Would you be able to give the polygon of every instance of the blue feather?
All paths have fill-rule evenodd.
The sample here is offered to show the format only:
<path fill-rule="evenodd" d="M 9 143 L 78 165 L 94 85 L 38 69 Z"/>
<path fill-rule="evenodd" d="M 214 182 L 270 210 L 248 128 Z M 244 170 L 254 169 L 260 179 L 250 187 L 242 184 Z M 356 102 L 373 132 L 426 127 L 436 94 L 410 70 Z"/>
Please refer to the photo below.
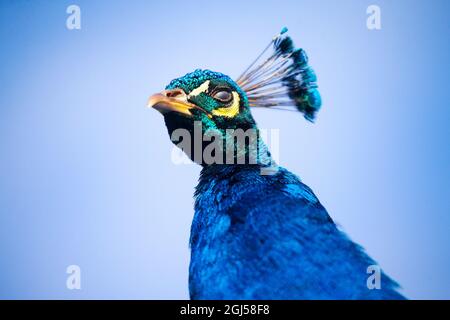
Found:
<path fill-rule="evenodd" d="M 367 288 L 367 266 L 376 264 L 363 250 L 338 229 L 310 188 L 305 185 L 293 174 L 281 168 L 276 175 L 262 176 L 257 166 L 216 165 L 204 167 L 196 190 L 195 213 L 191 233 L 191 258 L 189 282 L 191 299 L 405 299 L 397 291 L 398 285 L 383 273 L 381 277 L 381 290 Z"/>

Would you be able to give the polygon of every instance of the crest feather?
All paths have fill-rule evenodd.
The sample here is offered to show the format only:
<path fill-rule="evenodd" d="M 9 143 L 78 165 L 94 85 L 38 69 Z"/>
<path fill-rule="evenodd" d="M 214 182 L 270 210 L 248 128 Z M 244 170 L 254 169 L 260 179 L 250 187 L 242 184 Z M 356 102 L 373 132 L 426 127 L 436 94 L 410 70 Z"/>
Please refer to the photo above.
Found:
<path fill-rule="evenodd" d="M 320 94 L 317 89 L 317 77 L 313 70 L 308 64 L 308 58 L 306 52 L 300 48 L 296 49 L 291 38 L 286 35 L 287 28 L 283 28 L 279 34 L 275 36 L 269 44 L 263 51 L 241 75 L 236 82 L 247 95 L 250 107 L 265 107 L 269 108 L 298 110 L 303 113 L 304 117 L 311 122 L 314 121 L 317 112 L 320 108 L 322 104 Z M 268 57 L 262 58 L 266 53 L 272 46 L 272 50 Z"/>

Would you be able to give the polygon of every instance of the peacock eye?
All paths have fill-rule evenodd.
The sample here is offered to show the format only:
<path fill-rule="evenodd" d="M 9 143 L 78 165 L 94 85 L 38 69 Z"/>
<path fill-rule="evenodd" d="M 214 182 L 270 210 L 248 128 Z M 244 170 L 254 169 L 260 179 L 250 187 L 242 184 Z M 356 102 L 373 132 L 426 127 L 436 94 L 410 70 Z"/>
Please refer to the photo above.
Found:
<path fill-rule="evenodd" d="M 233 97 L 230 91 L 228 90 L 219 90 L 212 95 L 214 99 L 224 103 L 229 103 L 232 99 Z"/>

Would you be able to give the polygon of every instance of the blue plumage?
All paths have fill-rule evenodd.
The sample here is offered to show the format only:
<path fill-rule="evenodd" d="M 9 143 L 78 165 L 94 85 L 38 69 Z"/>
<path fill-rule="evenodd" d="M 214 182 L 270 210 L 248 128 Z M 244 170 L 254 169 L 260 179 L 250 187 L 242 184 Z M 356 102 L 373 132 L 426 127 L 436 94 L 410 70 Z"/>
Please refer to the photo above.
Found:
<path fill-rule="evenodd" d="M 274 175 L 261 175 L 256 166 L 225 166 L 204 167 L 196 191 L 195 214 L 192 226 L 190 243 L 192 252 L 191 258 L 189 284 L 191 298 L 196 299 L 404 299 L 397 291 L 397 284 L 383 273 L 381 277 L 381 290 L 369 290 L 366 284 L 368 276 L 366 272 L 368 266 L 376 264 L 363 250 L 338 229 L 310 188 L 305 185 L 293 174 L 282 168 Z"/>
<path fill-rule="evenodd" d="M 214 151 L 214 163 L 196 157 L 179 145 L 192 159 L 203 167 L 195 193 L 195 212 L 190 236 L 191 257 L 189 280 L 190 295 L 192 299 L 405 299 L 398 291 L 398 285 L 386 275 L 381 272 L 381 289 L 368 289 L 368 267 L 376 264 L 361 247 L 350 240 L 335 224 L 309 187 L 302 183 L 298 177 L 283 168 L 277 167 L 273 174 L 263 175 L 261 170 L 274 165 L 266 146 L 258 134 L 253 145 L 250 138 L 242 143 L 223 144 Z M 283 29 L 272 41 L 275 52 L 255 68 L 248 68 L 236 82 L 224 74 L 205 70 L 197 70 L 171 82 L 163 93 L 152 96 L 148 104 L 162 112 L 170 137 L 180 128 L 194 137 L 186 138 L 188 147 L 195 144 L 195 123 L 200 124 L 203 132 L 219 134 L 214 140 L 227 140 L 230 136 L 229 129 L 247 130 L 258 133 L 258 128 L 249 107 L 293 106 L 312 122 L 321 105 L 320 95 L 317 89 L 317 77 L 309 65 L 307 56 L 303 49 L 295 49 L 292 40 L 284 35 L 287 30 Z M 257 159 L 256 163 L 246 162 L 242 164 L 221 162 L 230 151 L 234 153 L 230 159 L 234 161 L 238 154 Z M 200 154 L 204 156 L 206 150 L 210 149 L 203 138 L 200 142 Z"/>

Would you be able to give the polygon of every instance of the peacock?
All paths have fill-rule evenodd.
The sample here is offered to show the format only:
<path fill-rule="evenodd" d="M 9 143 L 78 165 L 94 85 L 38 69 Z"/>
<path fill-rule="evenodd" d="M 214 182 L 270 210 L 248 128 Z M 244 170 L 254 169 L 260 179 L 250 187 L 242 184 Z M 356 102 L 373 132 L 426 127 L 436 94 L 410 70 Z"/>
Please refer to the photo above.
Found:
<path fill-rule="evenodd" d="M 191 228 L 190 240 L 189 291 L 191 299 L 404 299 L 396 282 L 379 269 L 379 284 L 375 288 L 368 285 L 368 267 L 378 265 L 335 224 L 311 189 L 294 174 L 276 164 L 251 113 L 251 108 L 266 108 L 296 110 L 313 123 L 322 104 L 317 85 L 317 78 L 303 49 L 296 47 L 284 27 L 270 42 L 261 53 L 235 81 L 223 73 L 199 69 L 171 81 L 164 91 L 150 97 L 148 105 L 162 113 L 169 135 L 175 144 L 174 136 L 186 133 L 184 144 L 176 144 L 195 162 L 202 166 L 198 184 L 195 190 L 195 211 Z M 242 140 L 237 138 L 236 131 L 247 133 Z M 203 133 L 199 139 L 195 132 L 199 129 Z"/>

